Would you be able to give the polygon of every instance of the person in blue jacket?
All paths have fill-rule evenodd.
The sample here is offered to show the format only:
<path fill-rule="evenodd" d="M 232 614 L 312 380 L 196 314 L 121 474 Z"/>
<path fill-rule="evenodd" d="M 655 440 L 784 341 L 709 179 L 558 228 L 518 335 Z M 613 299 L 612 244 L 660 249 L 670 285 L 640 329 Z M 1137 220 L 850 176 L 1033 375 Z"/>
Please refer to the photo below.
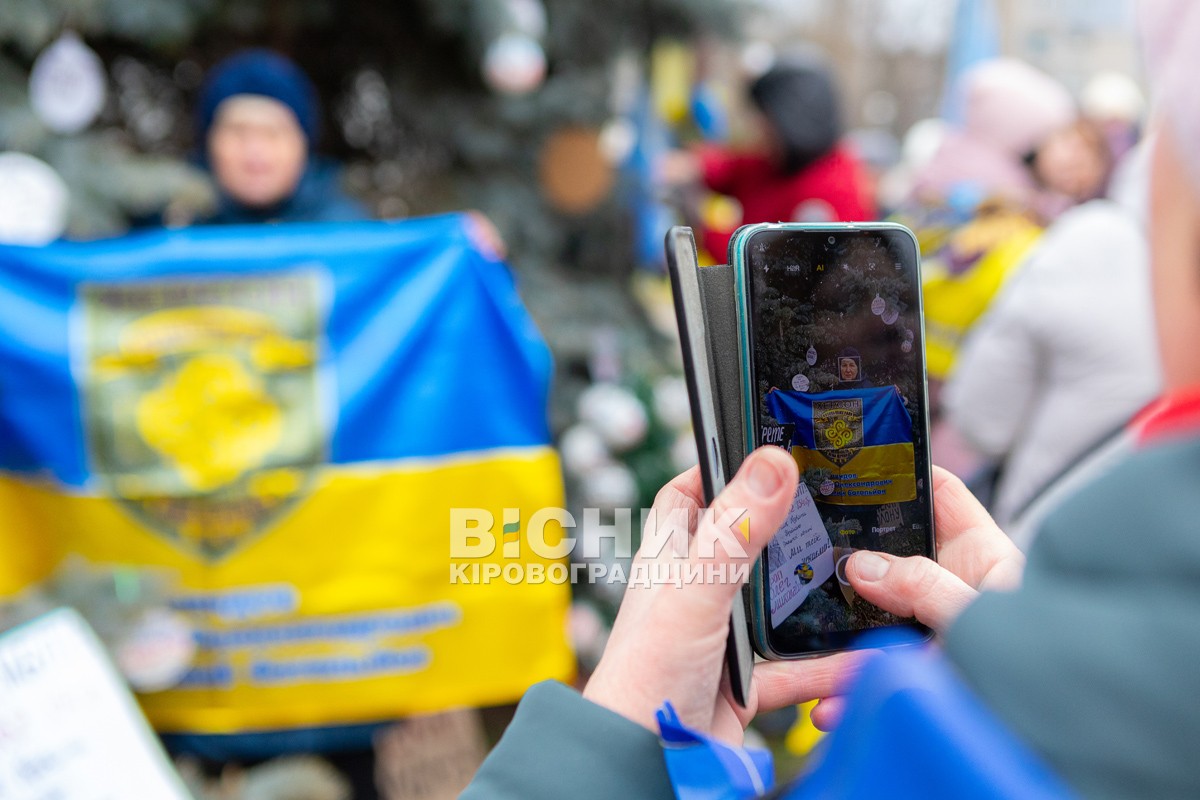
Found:
<path fill-rule="evenodd" d="M 203 224 L 231 224 L 265 222 L 322 222 L 367 220 L 367 209 L 340 190 L 336 166 L 316 155 L 315 149 L 320 129 L 320 108 L 315 88 L 301 69 L 289 59 L 268 50 L 254 49 L 240 52 L 215 65 L 208 76 L 199 96 L 197 123 L 201 160 L 212 175 L 218 194 L 217 209 L 208 217 L 197 221 Z"/>

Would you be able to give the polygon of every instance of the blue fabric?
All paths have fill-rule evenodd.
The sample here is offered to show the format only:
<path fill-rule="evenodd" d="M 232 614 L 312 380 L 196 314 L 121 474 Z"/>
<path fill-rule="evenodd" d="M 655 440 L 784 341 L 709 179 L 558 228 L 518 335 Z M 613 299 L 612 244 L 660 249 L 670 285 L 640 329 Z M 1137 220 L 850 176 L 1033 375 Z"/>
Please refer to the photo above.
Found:
<path fill-rule="evenodd" d="M 864 447 L 912 442 L 912 423 L 899 392 L 894 386 L 867 389 L 839 390 L 820 393 L 804 393 L 787 390 L 774 390 L 768 393 L 765 399 L 768 410 L 780 423 L 796 423 L 792 445 L 817 450 L 813 420 L 813 402 L 821 401 L 862 400 L 862 443 Z"/>
<path fill-rule="evenodd" d="M 659 196 L 656 169 L 666 151 L 670 149 L 670 136 L 666 125 L 656 111 L 649 92 L 644 91 L 631 117 L 637 131 L 636 145 L 623 167 L 630 178 L 626 200 L 632 212 L 634 224 L 634 253 L 639 266 L 665 272 L 665 260 L 663 244 L 663 232 L 676 223 L 675 213 Z"/>
<path fill-rule="evenodd" d="M 219 63 L 210 73 L 201 91 L 198 106 L 198 140 L 202 150 L 220 103 L 236 95 L 248 94 L 270 97 L 289 107 L 295 114 L 311 147 L 316 142 L 319 132 L 320 108 L 316 91 L 306 74 L 294 63 L 280 54 L 264 49 L 251 49 L 236 54 Z"/>
<path fill-rule="evenodd" d="M 961 681 L 936 648 L 900 648 L 868 659 L 848 696 L 845 715 L 836 729 L 822 741 L 813 770 L 777 796 L 793 800 L 891 798 L 947 798 L 1047 800 L 1073 797 L 1073 793 L 1044 764 L 1038 756 L 1010 732 Z"/>
<path fill-rule="evenodd" d="M 696 85 L 693 91 L 691 100 L 692 116 L 700 132 L 707 142 L 724 143 L 729 139 L 729 122 L 726 110 L 719 97 L 708 84 L 701 83 Z"/>
<path fill-rule="evenodd" d="M 1015 737 L 964 684 L 935 647 L 908 646 L 870 656 L 850 690 L 843 719 L 812 756 L 813 768 L 792 784 L 778 789 L 770 796 L 792 800 L 874 800 L 881 798 L 1004 800 L 1062 800 L 1075 796 L 1029 747 Z M 658 713 L 665 762 L 678 800 L 737 800 L 762 795 L 772 782 L 770 753 L 731 747 L 683 726 L 669 702 Z M 871 647 L 911 640 L 877 636 L 866 640 Z"/>
<path fill-rule="evenodd" d="M 0 469 L 21 473 L 49 472 L 67 486 L 84 487 L 91 479 L 82 399 L 72 370 L 87 367 L 81 343 L 86 284 L 221 280 L 301 273 L 315 275 L 320 288 L 324 339 L 320 378 L 331 435 L 328 464 L 382 461 L 512 447 L 543 446 L 550 438 L 544 411 L 551 368 L 550 353 L 520 300 L 508 266 L 478 252 L 469 233 L 467 216 L 448 215 L 395 222 L 192 228 L 82 243 L 64 242 L 41 247 L 0 246 Z"/>
<path fill-rule="evenodd" d="M 771 755 L 768 751 L 733 747 L 706 735 L 692 730 L 683 724 L 673 706 L 668 701 L 656 714 L 668 772 L 677 800 L 738 800 L 760 796 L 773 782 L 773 767 Z"/>
<path fill-rule="evenodd" d="M 947 59 L 941 111 L 942 120 L 961 126 L 965 117 L 965 98 L 961 90 L 961 79 L 974 65 L 1000 56 L 1000 28 L 993 0 L 959 0 Z"/>

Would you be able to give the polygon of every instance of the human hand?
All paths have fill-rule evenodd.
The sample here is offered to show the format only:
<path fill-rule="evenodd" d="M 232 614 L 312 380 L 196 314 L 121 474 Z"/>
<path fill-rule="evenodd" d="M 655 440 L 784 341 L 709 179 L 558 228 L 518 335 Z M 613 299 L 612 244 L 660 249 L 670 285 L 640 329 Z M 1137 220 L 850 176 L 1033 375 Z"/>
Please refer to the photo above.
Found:
<path fill-rule="evenodd" d="M 655 711 L 669 699 L 686 725 L 735 744 L 741 742 L 743 729 L 755 713 L 832 695 L 854 666 L 859 654 L 844 654 L 801 662 L 780 662 L 756 666 L 746 709 L 735 704 L 721 675 L 732 606 L 745 579 L 717 581 L 630 583 L 604 654 L 584 692 L 584 696 L 656 732 Z M 678 476 L 660 491 L 653 506 L 661 532 L 673 513 L 688 513 L 690 538 L 686 557 L 676 557 L 668 545 L 656 553 L 648 552 L 652 531 L 647 531 L 635 562 L 651 567 L 679 563 L 726 571 L 727 576 L 744 567 L 745 574 L 786 517 L 799 481 L 795 461 L 779 447 L 762 447 L 749 456 L 733 480 L 712 504 L 712 512 L 695 525 L 694 516 L 704 506 L 698 467 Z M 751 522 L 748 542 L 738 530 L 743 508 Z M 716 543 L 706 554 L 706 543 Z"/>
<path fill-rule="evenodd" d="M 983 589 L 1006 590 L 1019 586 L 1025 562 L 1024 556 L 959 479 L 948 471 L 934 466 L 933 475 L 935 528 L 937 541 L 937 563 L 925 557 L 902 557 L 870 551 L 858 551 L 847 562 L 846 574 L 852 586 L 863 598 L 885 610 L 903 617 L 914 617 L 942 635 L 961 612 Z"/>
<path fill-rule="evenodd" d="M 698 182 L 702 174 L 702 167 L 699 159 L 694 153 L 684 150 L 672 150 L 661 155 L 656 166 L 657 175 L 659 182 L 668 186 L 681 186 Z"/>
<path fill-rule="evenodd" d="M 466 212 L 468 219 L 467 233 L 473 244 L 486 256 L 494 260 L 503 260 L 507 255 L 507 245 L 498 229 L 488 216 L 477 210 L 470 210 Z"/>

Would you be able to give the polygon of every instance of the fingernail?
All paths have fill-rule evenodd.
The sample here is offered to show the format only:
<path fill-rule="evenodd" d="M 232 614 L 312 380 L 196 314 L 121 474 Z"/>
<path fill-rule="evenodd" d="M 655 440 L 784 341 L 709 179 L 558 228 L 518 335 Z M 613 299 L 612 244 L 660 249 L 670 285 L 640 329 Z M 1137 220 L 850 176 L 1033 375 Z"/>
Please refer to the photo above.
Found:
<path fill-rule="evenodd" d="M 861 579 L 870 582 L 876 582 L 882 579 L 888 571 L 890 563 L 887 559 L 877 554 L 869 552 L 860 552 L 854 556 L 855 571 Z"/>
<path fill-rule="evenodd" d="M 748 487 L 754 494 L 765 497 L 773 495 L 782 486 L 782 479 L 779 469 L 771 463 L 769 457 L 759 455 L 753 459 L 747 479 Z"/>

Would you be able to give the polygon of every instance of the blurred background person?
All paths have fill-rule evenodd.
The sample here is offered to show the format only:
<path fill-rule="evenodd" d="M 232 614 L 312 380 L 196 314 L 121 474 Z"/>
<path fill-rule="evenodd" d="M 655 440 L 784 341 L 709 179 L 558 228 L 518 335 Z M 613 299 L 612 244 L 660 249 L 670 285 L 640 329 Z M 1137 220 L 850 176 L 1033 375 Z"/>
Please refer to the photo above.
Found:
<path fill-rule="evenodd" d="M 999 465 L 991 511 L 1001 527 L 1009 525 L 1026 505 L 1063 470 L 1125 423 L 1160 390 L 1160 375 L 1154 347 L 1154 319 L 1151 305 L 1145 228 L 1148 163 L 1141 157 L 1132 159 L 1114 185 L 1111 199 L 1095 199 L 1065 213 L 1052 225 L 1020 271 L 1002 291 L 966 341 L 943 395 L 944 409 L 951 423 L 981 455 Z"/>
<path fill-rule="evenodd" d="M 1025 162 L 1052 134 L 1069 126 L 1075 118 L 1074 104 L 1067 89 L 1058 81 L 1023 61 L 1011 58 L 997 58 L 981 62 L 964 73 L 957 90 L 963 96 L 963 121 L 946 128 L 938 150 L 915 178 L 909 203 L 919 206 L 953 205 L 966 214 L 985 201 L 1003 200 L 1027 208 L 1036 192 L 1036 180 Z"/>
<path fill-rule="evenodd" d="M 1081 118 L 1050 135 L 1027 159 L 1038 187 L 1039 195 L 1035 203 L 1035 211 L 1044 222 L 1051 223 L 1068 208 L 1100 197 L 1104 194 L 1113 164 L 1113 154 L 1104 131 L 1099 125 L 1089 120 Z"/>
<path fill-rule="evenodd" d="M 749 97 L 756 113 L 757 137 L 751 148 L 741 152 L 714 146 L 670 154 L 664 161 L 663 174 L 668 182 L 679 183 L 700 179 L 710 190 L 732 197 L 741 205 L 741 224 L 787 221 L 806 222 L 839 222 L 875 219 L 876 211 L 871 182 L 865 166 L 844 142 L 841 103 L 829 66 L 815 59 L 797 59 L 774 66 L 749 85 Z M 702 233 L 702 244 L 715 260 L 723 261 L 734 226 L 728 229 L 707 228 Z"/>
<path fill-rule="evenodd" d="M 337 168 L 315 155 L 320 120 L 319 100 L 311 82 L 299 67 L 284 56 L 257 48 L 239 53 L 214 66 L 201 92 L 198 110 L 198 140 L 203 148 L 203 160 L 217 185 L 219 197 L 215 213 L 198 221 L 207 224 L 230 224 L 260 222 L 329 222 L 367 219 L 366 209 L 346 195 L 339 186 Z"/>
<path fill-rule="evenodd" d="M 954 367 L 960 345 L 1006 281 L 1016 272 L 1040 237 L 1043 223 L 1039 208 L 1048 196 L 1029 164 L 1037 152 L 1059 132 L 1075 124 L 1076 112 L 1069 92 L 1058 80 L 1016 58 L 987 58 L 964 71 L 953 89 L 962 100 L 962 120 L 947 122 L 937 133 L 937 145 L 932 156 L 913 172 L 911 190 L 894 218 L 915 230 L 922 253 L 927 367 L 930 381 L 931 443 L 934 460 L 959 474 L 970 475 L 978 466 L 977 460 L 951 428 L 940 423 L 941 389 Z M 1065 169 L 1054 169 L 1047 172 L 1058 180 Z M 1064 159 L 1048 159 L 1054 168 Z"/>

